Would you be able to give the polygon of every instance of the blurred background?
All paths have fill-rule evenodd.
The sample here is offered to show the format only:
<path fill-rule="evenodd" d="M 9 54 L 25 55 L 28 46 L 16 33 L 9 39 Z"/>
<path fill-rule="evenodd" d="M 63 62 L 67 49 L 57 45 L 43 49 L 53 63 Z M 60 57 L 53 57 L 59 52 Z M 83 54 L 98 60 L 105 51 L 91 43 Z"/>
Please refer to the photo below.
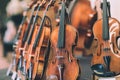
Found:
<path fill-rule="evenodd" d="M 17 31 L 20 23 L 21 23 L 22 17 L 22 13 L 25 8 L 26 10 L 27 3 L 31 1 L 29 0 L 0 0 L 0 80 L 10 80 L 10 77 L 7 77 L 6 74 L 7 70 L 10 65 L 12 57 L 13 49 L 12 44 L 13 46 L 13 41 L 15 37 Z"/>
<path fill-rule="evenodd" d="M 13 53 L 13 47 L 12 47 L 15 36 L 17 31 L 22 19 L 22 13 L 27 6 L 27 2 L 28 3 L 32 0 L 0 0 L 0 80 L 11 80 L 9 79 L 11 78 L 6 76 L 6 72 L 11 62 L 12 57 L 11 53 Z M 120 7 L 119 3 L 120 5 L 120 0 L 109 0 L 111 4 L 111 16 L 117 18 L 120 22 L 120 15 L 119 17 L 120 13 L 119 8 Z M 81 59 L 81 64 L 88 63 L 90 63 L 87 61 L 90 61 L 90 58 L 86 57 L 87 58 L 83 58 L 83 61 L 86 61 L 84 62 L 83 63 Z M 94 1 L 96 0 L 91 0 L 91 6 L 94 7 Z M 84 80 L 88 80 L 90 79 L 86 79 Z M 87 66 L 86 64 L 85 66 Z M 86 60 L 87 59 L 89 60 Z"/>

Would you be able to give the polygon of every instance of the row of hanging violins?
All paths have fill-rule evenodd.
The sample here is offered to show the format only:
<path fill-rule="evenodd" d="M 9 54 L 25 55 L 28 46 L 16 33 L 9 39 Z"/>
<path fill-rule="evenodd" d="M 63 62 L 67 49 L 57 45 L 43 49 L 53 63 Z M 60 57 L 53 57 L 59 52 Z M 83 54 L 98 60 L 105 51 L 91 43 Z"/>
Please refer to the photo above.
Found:
<path fill-rule="evenodd" d="M 87 33 L 91 33 L 90 39 L 94 37 L 94 41 L 97 41 L 96 53 L 93 53 L 93 56 L 91 64 L 91 70 L 92 68 L 94 74 L 100 76 L 105 77 L 109 77 L 118 75 L 120 72 L 120 53 L 119 55 L 120 47 L 119 43 L 120 27 L 120 23 L 114 18 L 108 17 L 107 0 L 103 0 L 103 18 L 99 20 L 98 19 L 95 23 L 91 22 L 92 18 L 97 13 L 91 9 L 90 4 L 88 0 L 80 0 L 75 2 L 75 5 L 69 14 L 67 13 L 67 9 L 70 1 L 60 0 L 62 1 L 49 0 L 45 0 L 37 1 L 39 0 L 35 0 L 29 5 L 29 9 L 23 13 L 23 19 L 18 31 L 15 41 L 14 46 L 15 53 L 13 57 L 13 60 L 10 67 L 7 72 L 7 75 L 11 75 L 11 79 L 14 80 L 78 80 L 80 79 L 81 69 L 77 58 L 74 57 L 74 50 L 78 42 L 79 33 L 80 34 L 86 35 Z M 57 1 L 59 7 L 57 19 L 58 23 L 57 27 L 53 30 L 52 27 L 52 23 L 50 19 L 46 14 L 50 7 L 54 7 L 54 5 Z M 29 21 L 27 21 L 27 11 L 32 9 Z M 39 16 L 38 12 L 44 9 L 44 12 L 42 17 Z M 50 56 L 51 52 L 50 50 L 52 50 L 52 56 Z M 86 33 L 81 33 L 82 31 Z"/>

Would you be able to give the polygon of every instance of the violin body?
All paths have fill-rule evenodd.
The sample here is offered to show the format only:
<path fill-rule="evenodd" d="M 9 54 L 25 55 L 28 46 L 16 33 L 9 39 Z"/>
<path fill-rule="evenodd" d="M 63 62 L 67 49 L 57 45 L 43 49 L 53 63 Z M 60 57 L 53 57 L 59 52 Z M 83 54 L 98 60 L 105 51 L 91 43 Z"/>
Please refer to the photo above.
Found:
<path fill-rule="evenodd" d="M 26 63 L 26 71 L 29 69 L 30 65 L 29 65 L 32 60 L 31 56 L 32 57 L 34 57 L 34 54 L 35 50 L 33 48 L 33 44 L 35 40 L 35 38 L 37 34 L 39 26 L 37 25 L 38 26 L 33 26 L 35 27 L 32 38 L 31 39 L 31 44 L 27 46 L 29 47 L 27 48 L 26 49 L 24 52 L 25 55 L 24 58 L 27 62 Z"/>
<path fill-rule="evenodd" d="M 73 45 L 76 45 L 76 38 L 78 35 L 76 29 L 74 28 L 70 25 L 66 25 L 65 30 L 66 30 L 65 37 L 66 37 L 65 42 L 65 48 L 64 48 L 61 50 L 58 48 L 57 47 L 58 36 L 55 35 L 58 35 L 59 29 L 59 27 L 58 27 L 52 32 L 51 37 L 51 43 L 53 51 L 53 55 L 51 59 L 48 64 L 46 74 L 47 78 L 46 80 L 54 80 L 52 79 L 52 77 L 56 76 L 56 79 L 53 79 L 56 80 L 76 80 L 78 76 L 80 73 L 80 68 L 76 59 L 75 57 L 74 59 L 73 52 Z M 63 67 L 63 71 L 61 77 L 60 75 L 59 71 L 60 73 L 59 67 Z"/>
<path fill-rule="evenodd" d="M 95 13 L 97 13 L 93 10 L 92 9 L 90 5 L 90 2 L 87 0 L 79 0 L 81 1 L 78 0 L 75 4 L 75 5 L 72 10 L 71 15 L 71 24 L 77 29 L 81 28 L 84 29 L 89 29 L 91 27 L 93 26 L 89 26 L 91 20 L 94 16 Z"/>
<path fill-rule="evenodd" d="M 79 51 L 79 55 L 81 50 L 83 51 L 81 52 L 85 55 L 89 55 L 89 53 L 86 54 L 85 48 L 89 49 L 91 46 L 93 39 L 93 35 L 92 28 L 94 23 L 97 19 L 97 16 L 95 15 L 96 13 L 96 11 L 95 11 L 91 8 L 90 1 L 86 0 L 78 0 L 75 4 L 71 12 L 70 18 L 71 22 L 72 25 L 78 30 L 79 34 L 79 40 L 78 40 L 79 42 L 77 46 L 77 49 L 75 49 Z"/>
<path fill-rule="evenodd" d="M 115 72 L 116 74 L 120 73 L 120 63 L 119 65 L 120 61 L 120 54 L 117 44 L 117 40 L 120 34 L 120 24 L 117 20 L 113 18 L 109 18 L 109 32 L 110 38 L 106 43 L 102 38 L 102 24 L 103 20 L 101 19 L 96 22 L 93 27 L 94 38 L 96 42 L 97 40 L 98 45 L 97 43 L 97 48 L 95 54 L 94 52 L 91 64 L 93 65 L 98 64 L 104 64 L 102 65 L 106 66 L 104 61 L 103 58 L 105 56 L 109 56 L 111 57 L 110 64 L 110 70 L 111 72 Z M 106 53 L 105 54 L 104 47 L 104 46 L 108 46 L 109 51 Z"/>
<path fill-rule="evenodd" d="M 40 78 L 41 76 L 43 71 L 44 63 L 44 59 L 45 53 L 48 47 L 48 44 L 50 37 L 51 28 L 46 26 L 44 26 L 42 31 L 41 36 L 38 42 L 38 46 L 34 48 L 33 47 L 36 37 L 38 33 L 39 25 L 35 25 L 34 31 L 32 36 L 30 45 L 28 45 L 28 49 L 26 46 L 26 50 L 22 52 L 25 54 L 24 59 L 25 61 L 26 59 L 25 69 L 26 69 L 25 73 L 26 72 L 32 68 L 31 73 L 30 71 L 29 73 L 27 74 L 32 73 L 32 80 L 34 80 L 37 75 L 38 78 L 38 74 Z M 30 63 L 31 64 L 34 66 L 31 67 Z M 23 63 L 25 63 L 24 61 Z"/>
<path fill-rule="evenodd" d="M 46 64 L 45 63 L 45 54 L 47 50 L 49 42 L 51 31 L 50 27 L 43 26 L 45 27 L 43 27 L 42 36 L 41 34 L 40 40 L 34 54 L 33 65 L 34 63 L 33 72 L 33 77 L 34 79 L 37 75 L 38 76 L 40 77 L 44 75 L 43 72 L 43 69 Z M 43 75 L 42 75 L 42 74 L 43 74 Z"/>

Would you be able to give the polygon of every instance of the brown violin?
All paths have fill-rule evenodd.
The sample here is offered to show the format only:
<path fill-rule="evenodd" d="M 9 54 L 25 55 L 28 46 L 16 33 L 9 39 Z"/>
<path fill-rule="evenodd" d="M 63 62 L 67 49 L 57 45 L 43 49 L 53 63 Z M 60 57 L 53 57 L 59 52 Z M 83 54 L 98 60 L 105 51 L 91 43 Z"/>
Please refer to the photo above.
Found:
<path fill-rule="evenodd" d="M 16 63 L 18 63 L 18 60 L 20 56 L 19 49 L 20 47 L 22 47 L 22 39 L 23 39 L 25 32 L 27 28 L 27 25 L 28 25 L 27 22 L 25 21 L 26 20 L 27 15 L 25 11 L 24 17 L 23 17 L 23 20 L 18 30 L 18 33 L 17 36 L 19 37 L 17 39 L 18 39 L 17 42 L 15 42 L 15 45 L 13 46 L 15 50 L 15 53 L 16 53 Z M 17 64 L 16 65 L 17 65 Z"/>
<path fill-rule="evenodd" d="M 42 80 L 44 73 L 45 69 L 45 65 L 46 65 L 48 59 L 45 59 L 47 55 L 48 57 L 49 55 L 48 56 L 49 52 L 47 50 L 49 46 L 49 42 L 51 29 L 51 22 L 49 18 L 50 17 L 46 17 L 46 13 L 48 9 L 52 3 L 52 0 L 49 3 L 46 8 L 42 19 L 39 28 L 38 25 L 36 27 L 34 24 L 36 21 L 36 17 L 38 16 L 38 12 L 40 9 L 41 6 L 42 8 L 42 4 L 45 4 L 43 3 L 47 1 L 43 0 L 38 7 L 34 21 L 32 25 L 35 27 L 33 33 L 31 40 L 31 42 L 28 48 L 25 53 L 26 53 L 24 59 L 25 57 L 26 62 L 25 67 L 25 74 L 27 71 L 28 79 L 32 80 L 36 80 L 36 78 L 40 79 Z M 47 52 L 46 54 L 44 53 Z"/>
<path fill-rule="evenodd" d="M 46 13 L 53 2 L 53 0 L 50 0 L 50 1 L 46 7 L 46 9 L 45 9 L 43 17 L 39 28 L 36 36 L 35 39 L 33 46 L 33 48 L 35 48 L 34 56 L 33 63 L 33 68 L 32 75 L 33 79 L 38 78 L 42 80 L 45 78 L 45 74 L 43 73 L 45 73 L 46 65 L 48 61 L 49 55 L 49 48 L 50 42 L 49 42 L 51 31 L 52 30 L 51 27 L 51 22 L 49 18 L 49 17 L 46 16 Z"/>
<path fill-rule="evenodd" d="M 90 21 L 94 16 L 94 15 L 96 12 L 92 9 L 89 1 L 87 0 L 79 0 L 75 2 L 75 6 L 73 8 L 71 12 L 71 23 L 74 27 L 78 29 L 80 27 L 83 29 L 87 29 L 91 27 L 90 25 L 89 27 Z"/>
<path fill-rule="evenodd" d="M 18 30 L 17 34 L 16 35 L 13 47 L 14 48 L 15 54 L 13 54 L 12 61 L 12 63 L 9 68 L 7 72 L 7 75 L 11 75 L 9 74 L 12 73 L 12 74 L 11 78 L 14 79 L 15 79 L 17 75 L 17 79 L 20 79 L 20 75 L 17 74 L 18 70 L 18 65 L 17 64 L 19 60 L 20 55 L 19 50 L 19 49 L 22 45 L 22 39 L 24 34 L 27 27 L 26 16 L 27 18 L 27 11 L 24 11 L 23 16 L 23 18 Z M 11 70 L 12 70 L 13 71 L 11 71 Z"/>
<path fill-rule="evenodd" d="M 71 9 L 70 16 L 70 20 L 72 25 L 78 30 L 79 34 L 79 41 L 77 46 L 76 49 L 77 51 L 78 49 L 80 55 L 81 50 L 84 55 L 89 55 L 89 53 L 86 53 L 85 48 L 89 49 L 91 46 L 93 39 L 93 35 L 92 28 L 94 23 L 97 19 L 96 15 L 95 17 L 96 12 L 97 11 L 95 11 L 91 8 L 90 1 L 88 0 L 76 0 L 76 2 L 74 4 L 73 8 Z M 76 55 L 76 52 L 75 53 Z"/>
<path fill-rule="evenodd" d="M 120 23 L 114 18 L 108 17 L 107 12 L 107 0 L 103 0 L 103 18 L 99 20 L 94 24 L 93 28 L 94 38 L 96 42 L 97 40 L 97 47 L 96 51 L 93 55 L 92 62 L 91 61 L 92 66 L 93 67 L 91 67 L 93 71 L 96 75 L 104 77 L 108 77 L 115 76 L 120 73 L 120 53 L 118 45 L 120 32 Z"/>
<path fill-rule="evenodd" d="M 20 75 L 18 73 L 20 69 L 20 65 L 19 64 L 21 56 L 21 51 L 20 53 L 19 48 L 23 47 L 23 41 L 22 41 L 26 32 L 26 31 L 29 27 L 28 28 L 27 16 L 28 18 L 27 14 L 28 16 L 28 10 L 31 9 L 32 5 L 33 7 L 34 2 L 34 0 L 29 6 L 29 8 L 23 12 L 23 18 L 18 30 L 18 31 L 15 38 L 14 45 L 13 46 L 16 54 L 15 55 L 13 59 L 13 63 L 12 64 L 14 69 L 12 75 L 12 79 L 14 80 L 16 78 L 19 80 L 20 79 Z"/>
<path fill-rule="evenodd" d="M 28 44 L 29 42 L 30 44 L 30 39 L 29 39 L 31 35 L 30 36 L 30 31 L 32 35 L 31 24 L 32 26 L 32 24 L 34 12 L 37 5 L 34 5 L 33 9 L 32 10 L 30 18 L 29 23 L 27 26 L 27 30 L 26 28 L 24 35 L 23 33 L 23 38 L 21 40 L 21 46 L 20 46 L 18 51 L 17 54 L 19 55 L 18 60 L 16 64 L 18 65 L 19 69 L 24 68 L 22 67 L 23 63 L 22 65 L 23 61 L 23 52 L 25 51 Z"/>
<path fill-rule="evenodd" d="M 53 55 L 51 59 L 51 62 L 50 60 L 47 67 L 46 76 L 46 80 L 76 80 L 78 77 L 80 73 L 80 69 L 78 65 L 77 59 L 75 58 L 74 58 L 73 54 L 73 50 L 74 48 L 72 47 L 76 45 L 78 35 L 76 30 L 73 26 L 65 24 L 64 22 L 65 16 L 65 4 L 66 3 L 62 2 L 62 8 L 60 18 L 60 26 L 55 29 L 52 33 L 51 36 L 51 43 L 53 51 Z"/>
<path fill-rule="evenodd" d="M 50 26 L 48 27 L 44 26 L 40 39 L 38 43 L 38 47 L 37 45 L 34 55 L 34 57 L 33 61 L 32 61 L 34 66 L 33 67 L 32 75 L 33 79 L 38 78 L 42 79 L 46 77 L 43 76 L 45 76 L 43 71 L 46 71 L 43 69 L 47 68 L 45 67 L 46 63 L 46 59 L 45 61 L 46 54 L 44 54 L 48 51 L 46 50 L 50 47 L 47 45 L 51 44 L 49 43 L 51 28 L 50 30 Z M 49 53 L 50 52 L 46 53 L 49 54 Z M 49 56 L 48 54 L 47 57 Z"/>

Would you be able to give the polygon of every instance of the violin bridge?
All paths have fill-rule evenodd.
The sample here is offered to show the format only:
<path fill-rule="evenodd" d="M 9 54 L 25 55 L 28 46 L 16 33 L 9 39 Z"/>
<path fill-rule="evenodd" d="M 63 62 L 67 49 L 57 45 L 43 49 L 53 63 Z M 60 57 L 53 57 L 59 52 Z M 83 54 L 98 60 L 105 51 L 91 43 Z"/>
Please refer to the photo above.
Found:
<path fill-rule="evenodd" d="M 63 59 L 65 57 L 63 56 L 56 56 L 57 59 Z"/>

